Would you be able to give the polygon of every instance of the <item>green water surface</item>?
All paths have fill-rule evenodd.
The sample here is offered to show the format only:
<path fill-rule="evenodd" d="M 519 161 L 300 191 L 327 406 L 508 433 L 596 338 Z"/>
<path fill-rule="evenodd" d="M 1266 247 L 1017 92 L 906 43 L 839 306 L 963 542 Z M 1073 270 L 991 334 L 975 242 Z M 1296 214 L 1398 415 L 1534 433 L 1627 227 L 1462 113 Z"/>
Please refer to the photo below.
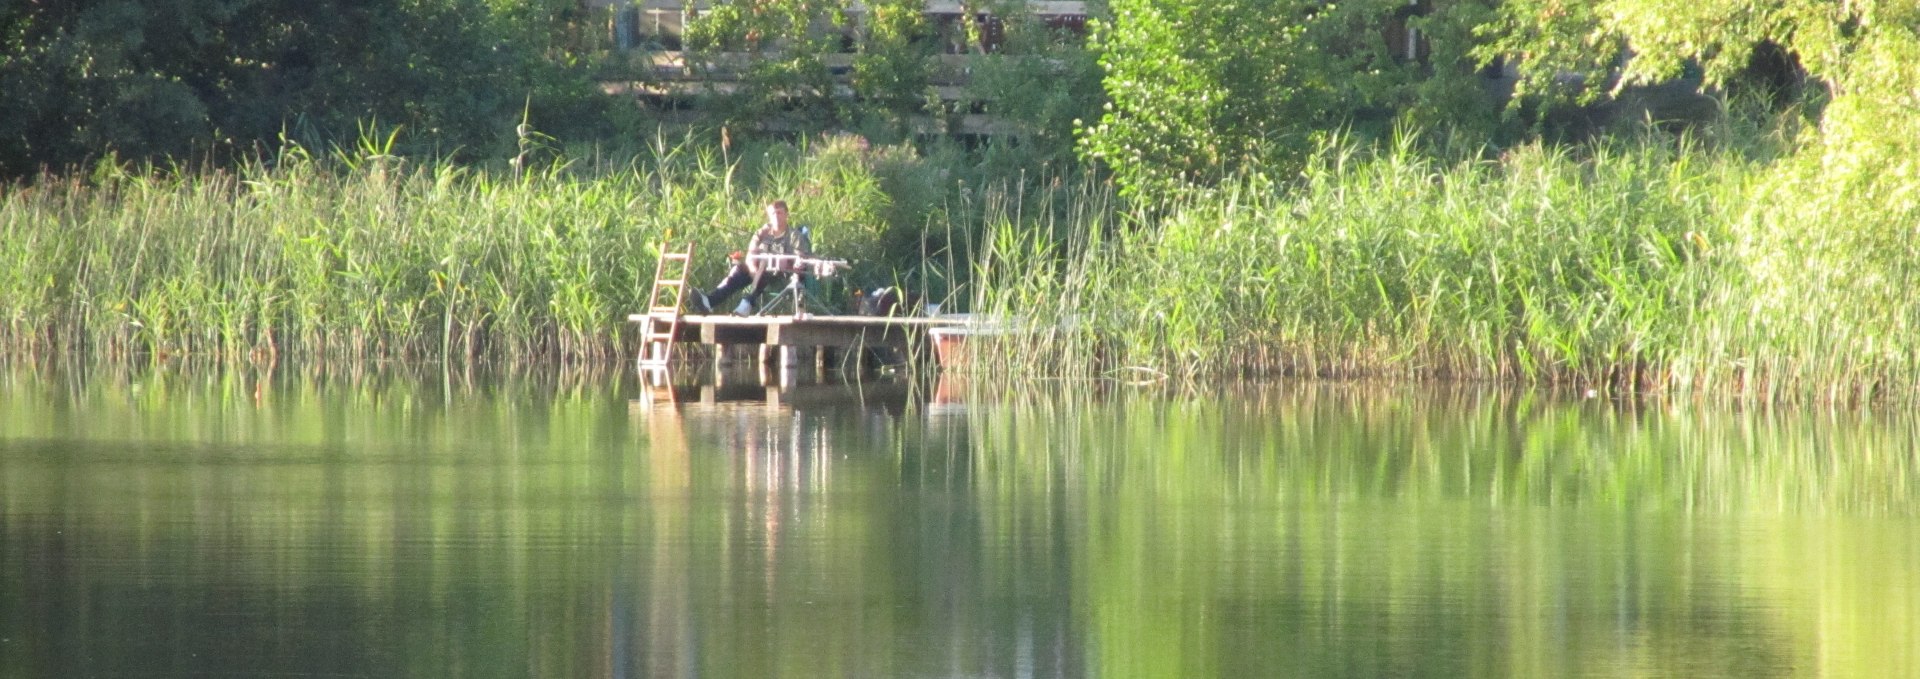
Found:
<path fill-rule="evenodd" d="M 1061 385 L 1059 392 L 1007 396 L 991 385 L 879 382 L 766 387 L 752 380 L 656 393 L 631 375 L 511 376 L 0 368 L 0 677 L 741 677 L 1920 677 L 1920 474 L 1914 417 L 1884 412 L 1740 408 L 1492 391 L 1298 384 L 1228 385 L 1196 396 L 1105 385 Z"/>

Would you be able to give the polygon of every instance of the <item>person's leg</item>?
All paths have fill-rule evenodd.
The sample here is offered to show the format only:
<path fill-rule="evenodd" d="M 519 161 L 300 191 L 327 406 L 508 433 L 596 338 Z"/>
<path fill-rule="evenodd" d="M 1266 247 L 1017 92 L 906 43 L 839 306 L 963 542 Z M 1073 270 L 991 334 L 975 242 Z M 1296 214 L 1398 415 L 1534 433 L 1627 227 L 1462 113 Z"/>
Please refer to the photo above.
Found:
<path fill-rule="evenodd" d="M 746 301 L 752 312 L 758 312 L 760 308 L 760 301 L 764 292 L 776 283 L 785 284 L 793 274 L 789 274 L 764 270 L 760 275 L 754 278 L 752 288 L 745 297 Z"/>
<path fill-rule="evenodd" d="M 704 311 L 709 311 L 722 305 L 737 292 L 754 282 L 754 276 L 748 272 L 745 266 L 736 264 L 730 268 L 728 274 L 724 277 L 719 285 L 708 292 L 700 293 L 701 297 L 700 301 L 707 307 Z"/>

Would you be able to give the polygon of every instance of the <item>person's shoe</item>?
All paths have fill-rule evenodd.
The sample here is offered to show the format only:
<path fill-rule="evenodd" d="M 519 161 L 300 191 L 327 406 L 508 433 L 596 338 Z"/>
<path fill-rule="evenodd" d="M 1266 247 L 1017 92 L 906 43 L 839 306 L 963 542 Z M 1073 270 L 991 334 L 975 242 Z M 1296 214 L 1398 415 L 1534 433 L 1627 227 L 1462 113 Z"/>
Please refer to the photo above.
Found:
<path fill-rule="evenodd" d="M 750 301 L 742 299 L 733 311 L 734 315 L 745 316 L 752 315 L 754 309 Z"/>
<path fill-rule="evenodd" d="M 701 314 L 710 314 L 712 310 L 710 300 L 704 292 L 699 290 L 693 290 L 690 300 L 691 305 L 694 311 Z"/>

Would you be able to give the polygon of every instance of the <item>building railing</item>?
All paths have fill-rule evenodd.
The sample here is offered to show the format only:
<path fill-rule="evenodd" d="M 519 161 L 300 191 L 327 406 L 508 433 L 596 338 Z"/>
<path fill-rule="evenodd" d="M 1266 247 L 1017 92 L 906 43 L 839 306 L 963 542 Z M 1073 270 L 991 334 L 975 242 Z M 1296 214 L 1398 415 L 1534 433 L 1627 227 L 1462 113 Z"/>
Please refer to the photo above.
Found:
<path fill-rule="evenodd" d="M 717 4 L 711 0 L 589 0 L 592 6 L 609 11 L 612 18 L 610 29 L 619 48 L 630 49 L 644 45 L 677 50 L 689 24 Z M 966 4 L 952 0 L 925 0 L 924 13 L 936 26 L 949 27 L 969 18 L 980 25 L 983 45 L 959 45 L 972 49 L 951 51 L 993 51 L 1000 39 L 1001 18 L 993 15 L 990 9 L 979 7 L 969 8 Z M 1052 27 L 1082 32 L 1087 18 L 1087 3 L 1079 0 L 1027 0 L 1022 11 Z M 846 29 L 853 31 L 867 11 L 866 5 L 855 1 L 844 9 L 853 24 Z"/>

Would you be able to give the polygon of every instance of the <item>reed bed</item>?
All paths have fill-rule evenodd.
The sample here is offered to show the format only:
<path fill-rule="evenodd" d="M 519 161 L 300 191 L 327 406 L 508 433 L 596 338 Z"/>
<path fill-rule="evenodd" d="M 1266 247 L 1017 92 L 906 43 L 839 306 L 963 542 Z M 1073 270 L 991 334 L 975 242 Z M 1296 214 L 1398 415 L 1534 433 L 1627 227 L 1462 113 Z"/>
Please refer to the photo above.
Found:
<path fill-rule="evenodd" d="M 1920 371 L 1915 358 L 1914 225 L 1920 223 L 1911 187 L 1879 176 L 1837 176 L 1814 149 L 1771 161 L 1668 137 L 1653 137 L 1578 150 L 1529 145 L 1489 157 L 1449 160 L 1416 151 L 1412 143 L 1372 149 L 1337 143 L 1326 146 L 1297 178 L 1250 177 L 1216 190 L 1190 193 L 1155 205 L 1069 213 L 1062 224 L 987 218 L 976 308 L 1020 326 L 970 369 L 985 373 L 1180 381 L 1234 375 L 1376 376 L 1559 383 L 1583 389 L 1716 393 L 1759 399 L 1860 400 L 1915 393 Z M 1096 186 L 1064 200 L 1077 205 L 1108 202 Z"/>
<path fill-rule="evenodd" d="M 1217 188 L 1127 204 L 1094 175 L 994 177 L 956 155 L 927 154 L 840 137 L 748 149 L 661 139 L 631 161 L 547 150 L 527 172 L 408 162 L 374 144 L 319 160 L 297 149 L 233 170 L 184 172 L 106 166 L 94 175 L 0 189 L 0 346 L 15 356 L 77 351 L 106 356 L 300 357 L 321 360 L 441 359 L 614 364 L 634 348 L 623 318 L 642 306 L 662 242 L 696 242 L 696 282 L 719 277 L 722 253 L 739 247 L 769 198 L 788 198 L 822 250 L 857 259 L 847 285 L 905 284 L 951 311 L 971 312 L 1002 334 L 975 339 L 974 362 L 951 368 L 983 375 L 982 383 L 1059 378 L 1181 382 L 1242 375 L 1373 376 L 1557 383 L 1580 389 L 1724 393 L 1759 399 L 1864 400 L 1913 395 L 1920 378 L 1915 232 L 1920 210 L 1910 159 L 1876 164 L 1813 145 L 1769 156 L 1652 135 L 1573 149 L 1534 144 L 1490 155 L 1437 155 L 1410 141 L 1378 147 L 1329 142 L 1298 175 L 1245 177 Z"/>
<path fill-rule="evenodd" d="M 106 166 L 93 177 L 46 178 L 31 187 L 0 188 L 0 343 L 17 356 L 81 351 L 103 356 L 248 358 L 277 357 L 356 361 L 433 358 L 551 362 L 606 361 L 627 350 L 625 316 L 643 308 L 662 242 L 696 242 L 696 280 L 718 279 L 724 257 L 758 222 L 766 199 L 797 196 L 796 216 L 817 226 L 824 242 L 856 251 L 881 237 L 872 216 L 885 205 L 875 183 L 848 169 L 865 163 L 850 143 L 771 147 L 743 159 L 706 144 L 666 142 L 622 165 L 556 160 L 533 172 L 495 171 L 445 164 L 414 164 L 372 148 L 319 160 L 294 147 L 271 159 L 232 170 L 186 172 Z"/>

